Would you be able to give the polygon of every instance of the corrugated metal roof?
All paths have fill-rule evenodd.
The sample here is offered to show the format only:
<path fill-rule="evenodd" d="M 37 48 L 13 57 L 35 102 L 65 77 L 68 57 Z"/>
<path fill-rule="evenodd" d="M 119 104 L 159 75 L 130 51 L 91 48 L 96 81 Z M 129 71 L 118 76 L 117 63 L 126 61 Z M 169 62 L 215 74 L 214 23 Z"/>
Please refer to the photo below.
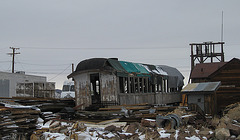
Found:
<path fill-rule="evenodd" d="M 189 93 L 193 92 L 191 93 L 198 92 L 212 92 L 216 91 L 219 87 L 221 83 L 222 82 L 206 82 L 202 83 L 193 83 L 189 84 L 185 87 L 184 88 L 182 91 L 184 93 Z"/>

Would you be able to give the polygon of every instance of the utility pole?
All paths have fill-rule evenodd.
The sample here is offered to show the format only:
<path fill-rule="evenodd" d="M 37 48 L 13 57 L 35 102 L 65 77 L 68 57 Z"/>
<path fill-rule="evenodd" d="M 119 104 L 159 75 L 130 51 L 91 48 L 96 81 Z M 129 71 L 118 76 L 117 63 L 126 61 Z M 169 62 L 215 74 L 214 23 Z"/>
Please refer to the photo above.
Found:
<path fill-rule="evenodd" d="M 12 49 L 12 53 L 8 53 L 8 55 L 12 55 L 12 73 L 14 73 L 14 67 L 15 59 L 15 55 L 19 54 L 21 53 L 15 51 L 21 48 L 17 48 L 11 47 L 9 48 Z"/>
<path fill-rule="evenodd" d="M 74 72 L 74 63 L 72 63 L 72 72 Z"/>

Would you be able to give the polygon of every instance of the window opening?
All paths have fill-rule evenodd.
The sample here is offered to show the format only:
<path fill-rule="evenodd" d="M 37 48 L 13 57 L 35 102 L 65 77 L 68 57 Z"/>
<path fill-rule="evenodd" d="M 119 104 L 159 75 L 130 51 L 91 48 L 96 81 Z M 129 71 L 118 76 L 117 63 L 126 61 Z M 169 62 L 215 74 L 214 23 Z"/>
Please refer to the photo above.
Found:
<path fill-rule="evenodd" d="M 99 74 L 97 73 L 93 74 L 90 74 L 90 81 L 91 85 L 90 89 L 91 91 L 92 103 L 95 104 L 100 104 L 101 102 L 100 87 Z"/>

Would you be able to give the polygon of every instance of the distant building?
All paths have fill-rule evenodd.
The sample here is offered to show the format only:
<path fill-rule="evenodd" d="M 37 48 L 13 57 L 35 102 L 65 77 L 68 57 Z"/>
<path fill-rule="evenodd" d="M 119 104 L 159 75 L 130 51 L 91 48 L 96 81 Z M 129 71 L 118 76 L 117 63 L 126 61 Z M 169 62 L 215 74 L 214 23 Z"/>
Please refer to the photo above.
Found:
<path fill-rule="evenodd" d="M 76 96 L 75 94 L 76 105 L 81 105 L 83 110 L 87 107 L 95 105 L 111 104 L 138 104 L 142 103 L 157 104 L 164 104 L 180 102 L 181 100 L 181 96 L 179 93 L 184 85 L 183 81 L 184 77 L 177 69 L 172 67 L 161 65 L 152 65 L 139 63 L 135 63 L 124 61 L 120 61 L 115 58 L 91 58 L 93 59 L 82 60 L 77 66 L 76 70 L 67 77 L 69 78 L 73 78 L 75 83 L 75 88 Z"/>
<path fill-rule="evenodd" d="M 201 83 L 193 83 L 189 84 L 183 88 L 182 93 L 185 94 L 186 94 L 187 100 L 188 98 L 187 103 L 189 108 L 198 111 L 202 111 L 206 114 L 211 114 L 213 115 L 217 113 L 217 103 L 215 99 L 216 99 L 216 92 L 221 84 L 221 82 L 203 82 Z M 198 106 L 200 109 L 198 110 Z"/>
<path fill-rule="evenodd" d="M 225 107 L 230 104 L 235 103 L 240 101 L 240 59 L 236 58 L 234 58 L 228 62 L 222 62 L 206 63 L 196 64 L 191 73 L 190 78 L 192 82 L 192 83 L 211 82 L 216 82 L 220 81 L 222 83 L 221 84 L 220 88 L 216 91 L 217 97 L 217 103 L 218 111 L 219 111 Z"/>
<path fill-rule="evenodd" d="M 46 81 L 46 77 L 40 76 L 31 75 L 27 75 L 23 72 L 11 73 L 4 72 L 0 72 L 0 97 L 45 97 L 54 97 L 55 89 L 55 83 L 50 82 L 50 83 Z"/>

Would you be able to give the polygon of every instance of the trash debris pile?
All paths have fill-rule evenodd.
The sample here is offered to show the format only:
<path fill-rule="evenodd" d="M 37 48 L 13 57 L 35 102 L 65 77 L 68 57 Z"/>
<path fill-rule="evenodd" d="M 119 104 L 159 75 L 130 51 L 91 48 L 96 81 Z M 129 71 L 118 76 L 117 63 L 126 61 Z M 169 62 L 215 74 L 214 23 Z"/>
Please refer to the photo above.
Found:
<path fill-rule="evenodd" d="M 71 140 L 69 139 L 78 140 L 84 140 L 93 139 L 91 140 L 112 139 L 116 140 L 125 139 L 149 140 L 152 139 L 180 139 L 178 140 L 187 139 L 201 140 L 216 139 L 240 139 L 240 103 L 237 103 L 227 106 L 220 118 L 217 116 L 212 117 L 204 114 L 200 111 L 191 111 L 188 107 L 172 106 L 155 106 L 146 104 L 136 105 L 110 106 L 112 107 L 101 108 L 97 111 L 82 111 L 75 108 L 67 107 L 63 108 L 60 112 L 43 111 L 33 106 L 24 106 L 14 102 L 1 100 L 0 105 L 0 139 L 18 139 L 25 140 L 23 139 L 40 140 Z"/>
<path fill-rule="evenodd" d="M 138 139 L 142 140 L 149 139 L 189 139 L 194 138 L 205 139 L 214 138 L 214 131 L 204 126 L 208 124 L 207 122 L 202 120 L 201 122 L 206 122 L 206 123 L 195 122 L 199 119 L 199 114 L 194 114 L 190 112 L 185 111 L 185 108 L 178 108 L 164 115 L 157 115 L 155 119 L 142 118 L 139 123 L 138 121 L 133 122 L 130 118 L 130 121 L 126 121 L 122 122 L 120 117 L 118 118 L 96 122 L 82 121 L 81 119 L 77 119 L 69 121 L 57 119 L 48 121 L 44 123 L 42 123 L 40 128 L 32 134 L 31 138 L 32 140 L 45 139 L 61 139 L 65 140 L 70 139 L 80 140 L 85 139 L 114 139 L 118 140 L 123 139 Z M 202 128 L 198 129 L 195 128 Z"/>

